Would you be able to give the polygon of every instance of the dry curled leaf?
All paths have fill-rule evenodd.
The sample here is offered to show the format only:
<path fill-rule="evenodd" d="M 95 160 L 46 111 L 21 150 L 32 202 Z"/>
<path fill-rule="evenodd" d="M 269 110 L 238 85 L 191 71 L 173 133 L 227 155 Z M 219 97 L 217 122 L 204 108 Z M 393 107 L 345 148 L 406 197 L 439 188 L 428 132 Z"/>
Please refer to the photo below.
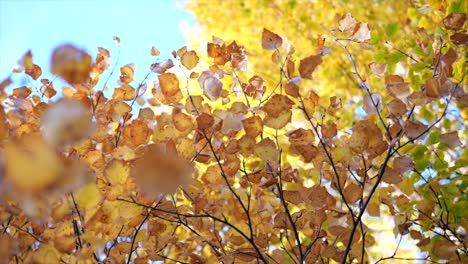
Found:
<path fill-rule="evenodd" d="M 339 30 L 343 32 L 352 32 L 354 29 L 356 25 L 356 21 L 354 17 L 349 13 L 348 13 L 342 17 L 339 22 Z"/>
<path fill-rule="evenodd" d="M 355 28 L 353 34 L 350 38 L 352 40 L 359 42 L 363 42 L 370 39 L 371 37 L 371 32 L 368 24 L 366 23 L 361 23 L 358 23 Z"/>
<path fill-rule="evenodd" d="M 212 101 L 216 101 L 221 95 L 223 84 L 220 80 L 221 76 L 216 72 L 208 71 L 204 71 L 198 80 L 200 86 L 203 90 L 206 97 Z"/>

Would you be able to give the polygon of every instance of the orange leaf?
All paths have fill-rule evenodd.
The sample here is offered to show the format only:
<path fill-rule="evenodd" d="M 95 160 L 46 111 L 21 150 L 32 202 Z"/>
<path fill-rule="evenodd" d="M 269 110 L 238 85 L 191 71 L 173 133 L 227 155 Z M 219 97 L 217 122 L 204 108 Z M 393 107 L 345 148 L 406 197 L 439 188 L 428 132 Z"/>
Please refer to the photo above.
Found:
<path fill-rule="evenodd" d="M 51 72 L 61 77 L 66 81 L 71 84 L 77 84 L 85 82 L 90 78 L 91 64 L 91 56 L 83 50 L 69 44 L 65 44 L 54 49 L 52 56 L 51 63 Z"/>
<path fill-rule="evenodd" d="M 162 193 L 173 193 L 179 186 L 189 183 L 193 169 L 192 164 L 188 161 L 179 157 L 175 154 L 167 153 L 162 145 L 150 145 L 142 157 L 137 160 L 131 171 L 131 173 L 139 187 L 146 192 L 155 194 Z"/>
<path fill-rule="evenodd" d="M 180 90 L 179 85 L 179 81 L 176 75 L 172 73 L 165 73 L 158 76 L 160 87 L 163 94 L 163 95 L 168 97 L 176 95 Z"/>
<path fill-rule="evenodd" d="M 150 134 L 150 131 L 146 123 L 140 120 L 136 119 L 137 120 L 134 120 L 129 124 L 124 127 L 122 135 L 124 140 L 124 141 L 134 146 L 137 146 L 142 144 L 145 143 Z"/>
<path fill-rule="evenodd" d="M 258 136 L 263 130 L 263 124 L 262 119 L 258 116 L 253 116 L 243 120 L 242 119 L 242 123 L 245 131 L 247 135 L 254 138 Z"/>

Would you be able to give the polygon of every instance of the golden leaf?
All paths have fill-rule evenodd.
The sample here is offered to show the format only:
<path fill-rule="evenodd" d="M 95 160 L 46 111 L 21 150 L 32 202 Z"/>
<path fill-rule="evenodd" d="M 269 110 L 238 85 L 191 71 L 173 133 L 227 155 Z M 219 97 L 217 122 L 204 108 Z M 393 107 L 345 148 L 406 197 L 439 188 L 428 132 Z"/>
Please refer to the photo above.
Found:
<path fill-rule="evenodd" d="M 154 194 L 161 193 L 172 193 L 180 186 L 188 183 L 191 177 L 193 170 L 192 164 L 186 160 L 179 157 L 175 154 L 168 154 L 161 145 L 150 145 L 141 158 L 136 161 L 131 171 L 131 174 L 140 188 L 146 192 Z"/>
<path fill-rule="evenodd" d="M 51 63 L 51 72 L 61 77 L 66 81 L 71 84 L 78 84 L 86 82 L 90 78 L 91 64 L 91 56 L 83 50 L 69 44 L 65 44 L 54 49 L 52 56 Z"/>
<path fill-rule="evenodd" d="M 195 51 L 190 51 L 186 52 L 182 55 L 181 60 L 182 65 L 186 67 L 188 70 L 192 70 L 198 63 L 199 62 L 199 58 Z"/>
<path fill-rule="evenodd" d="M 138 119 L 134 120 L 129 124 L 124 127 L 122 134 L 123 139 L 125 142 L 130 144 L 134 146 L 137 146 L 142 144 L 145 143 L 151 132 L 148 127 L 146 123 Z"/>
<path fill-rule="evenodd" d="M 10 141 L 5 146 L 5 159 L 6 179 L 21 191 L 30 192 L 37 192 L 44 191 L 58 182 L 60 178 L 63 168 L 60 158 L 50 146 L 38 135 L 31 134 L 25 136 L 19 141 Z"/>

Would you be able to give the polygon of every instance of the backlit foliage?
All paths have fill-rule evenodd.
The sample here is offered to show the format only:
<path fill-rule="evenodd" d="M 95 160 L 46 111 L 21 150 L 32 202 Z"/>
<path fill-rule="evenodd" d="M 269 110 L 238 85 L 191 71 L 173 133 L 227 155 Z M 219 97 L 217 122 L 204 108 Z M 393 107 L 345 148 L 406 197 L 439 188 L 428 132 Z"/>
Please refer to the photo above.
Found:
<path fill-rule="evenodd" d="M 258 32 L 255 41 L 243 43 L 242 31 L 235 42 L 215 37 L 206 46 L 206 54 L 183 47 L 173 52 L 171 58 L 158 58 L 160 52 L 154 47 L 148 49 L 150 55 L 156 57 L 144 80 L 134 80 L 136 64 L 120 65 L 108 49 L 100 47 L 94 60 L 84 51 L 72 45 L 57 46 L 51 57 L 53 80 L 45 79 L 41 67 L 35 64 L 31 51 L 24 55 L 15 74 L 27 74 L 32 87 L 11 87 L 9 78 L 1 83 L 0 136 L 2 140 L 0 155 L 0 262 L 39 263 L 147 263 L 151 261 L 190 263 L 355 263 L 420 260 L 460 263 L 467 261 L 466 180 L 468 153 L 465 148 L 467 103 L 465 57 L 467 44 L 466 15 L 462 2 L 455 2 L 448 6 L 441 4 L 429 23 L 415 22 L 415 15 L 380 28 L 377 17 L 366 21 L 356 14 L 344 12 L 315 23 L 324 23 L 308 39 L 308 45 L 293 47 L 298 28 L 289 36 L 266 25 L 259 30 L 254 22 L 248 26 Z M 372 221 L 385 214 L 395 222 L 394 236 L 400 241 L 415 240 L 421 253 L 410 258 L 399 256 L 399 246 L 387 254 L 371 252 L 380 230 L 372 227 Z M 391 54 L 382 53 L 381 41 L 395 37 L 403 38 L 411 32 L 414 46 L 391 46 Z M 70 85 L 62 88 L 54 87 L 54 78 L 60 78 Z M 117 48 L 126 42 L 115 36 Z M 107 82 L 114 77 L 117 85 Z M 299 18 L 308 23 L 311 17 Z"/>

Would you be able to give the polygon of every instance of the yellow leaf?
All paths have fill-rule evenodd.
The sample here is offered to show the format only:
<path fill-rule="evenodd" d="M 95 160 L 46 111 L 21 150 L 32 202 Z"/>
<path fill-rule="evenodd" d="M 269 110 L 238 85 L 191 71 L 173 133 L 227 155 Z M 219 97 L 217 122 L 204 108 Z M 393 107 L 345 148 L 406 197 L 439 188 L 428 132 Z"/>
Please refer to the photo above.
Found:
<path fill-rule="evenodd" d="M 107 167 L 105 170 L 105 175 L 109 181 L 109 183 L 113 185 L 120 184 L 124 184 L 126 181 L 129 175 L 129 167 L 127 166 L 122 162 L 117 160 L 113 160 Z"/>
<path fill-rule="evenodd" d="M 28 192 L 36 192 L 44 190 L 51 186 L 60 180 L 60 176 L 63 168 L 60 160 L 56 153 L 42 138 L 37 135 L 27 135 L 22 138 L 21 142 L 15 141 L 8 142 L 5 146 L 5 159 L 6 179 L 9 181 L 20 190 Z"/>
<path fill-rule="evenodd" d="M 189 51 L 187 52 L 186 52 L 182 55 L 181 60 L 182 65 L 186 67 L 189 70 L 191 70 L 198 64 L 199 58 L 195 51 Z"/>
<path fill-rule="evenodd" d="M 74 195 L 76 201 L 79 206 L 86 209 L 89 209 L 97 207 L 101 202 L 102 198 L 102 196 L 96 184 L 94 183 L 89 183 L 78 190 Z"/>

